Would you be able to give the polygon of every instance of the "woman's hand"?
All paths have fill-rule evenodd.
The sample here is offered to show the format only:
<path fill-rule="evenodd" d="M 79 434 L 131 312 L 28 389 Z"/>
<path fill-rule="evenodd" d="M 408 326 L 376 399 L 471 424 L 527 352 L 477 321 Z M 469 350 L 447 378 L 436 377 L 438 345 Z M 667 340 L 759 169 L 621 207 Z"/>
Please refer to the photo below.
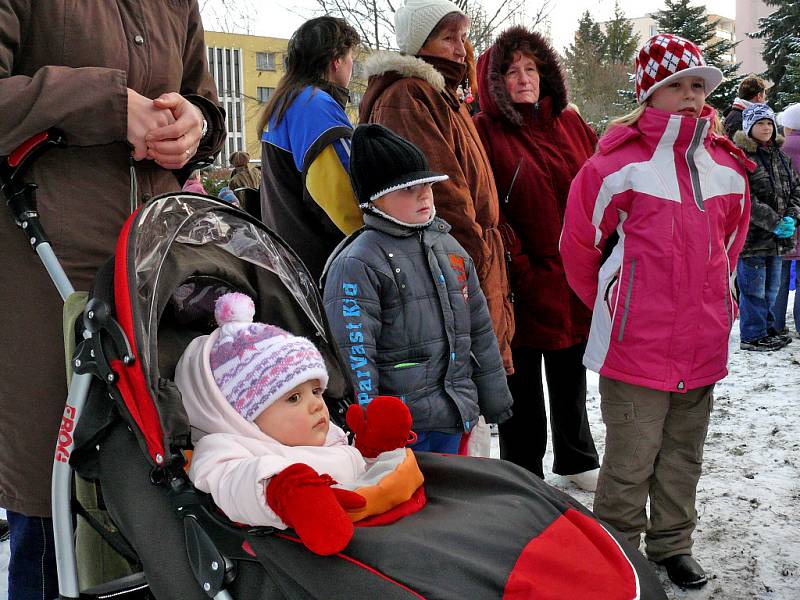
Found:
<path fill-rule="evenodd" d="M 154 101 L 128 88 L 127 93 L 128 100 L 127 117 L 127 140 L 133 147 L 133 160 L 142 160 L 148 157 L 148 149 L 145 139 L 148 132 L 168 126 L 176 121 L 170 109 L 155 107 Z"/>
<path fill-rule="evenodd" d="M 179 94 L 173 92 L 164 94 L 152 101 L 155 108 L 169 111 L 174 119 L 173 123 L 156 128 L 148 132 L 145 137 L 147 148 L 147 156 L 166 169 L 178 169 L 184 166 L 196 152 L 201 139 L 203 116 L 202 111 Z"/>

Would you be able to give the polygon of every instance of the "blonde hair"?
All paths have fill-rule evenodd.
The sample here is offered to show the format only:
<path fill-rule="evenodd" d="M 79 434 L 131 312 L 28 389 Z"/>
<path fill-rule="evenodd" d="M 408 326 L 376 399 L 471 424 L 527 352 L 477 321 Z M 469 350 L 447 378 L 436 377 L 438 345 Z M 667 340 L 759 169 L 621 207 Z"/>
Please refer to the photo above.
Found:
<path fill-rule="evenodd" d="M 632 111 L 622 116 L 613 119 L 609 124 L 609 128 L 617 126 L 631 126 L 637 123 L 645 111 L 648 106 L 648 102 L 646 102 L 639 105 Z"/>

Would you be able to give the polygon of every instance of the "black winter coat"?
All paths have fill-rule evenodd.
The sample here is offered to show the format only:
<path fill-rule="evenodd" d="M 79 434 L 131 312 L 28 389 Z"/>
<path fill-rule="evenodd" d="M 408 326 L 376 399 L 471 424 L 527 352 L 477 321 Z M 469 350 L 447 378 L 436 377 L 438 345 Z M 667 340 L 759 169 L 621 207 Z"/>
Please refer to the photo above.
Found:
<path fill-rule="evenodd" d="M 751 203 L 751 218 L 746 242 L 740 256 L 780 256 L 791 253 L 795 247 L 795 237 L 779 238 L 772 232 L 784 216 L 794 217 L 796 226 L 800 217 L 800 178 L 790 159 L 780 148 L 783 143 L 783 136 L 778 136 L 774 143 L 767 146 L 761 145 L 742 131 L 738 131 L 734 136 L 734 142 L 746 152 L 749 158 L 756 163 L 757 169 L 749 175 Z"/>
<path fill-rule="evenodd" d="M 490 424 L 503 421 L 511 415 L 512 400 L 488 309 L 472 260 L 464 249 L 449 233 L 450 225 L 437 217 L 426 229 L 412 229 L 365 212 L 365 227 L 347 238 L 332 255 L 326 268 L 324 303 L 333 334 L 351 375 L 360 403 L 366 403 L 378 395 L 400 396 L 410 408 L 415 431 L 469 432 L 482 414 Z"/>

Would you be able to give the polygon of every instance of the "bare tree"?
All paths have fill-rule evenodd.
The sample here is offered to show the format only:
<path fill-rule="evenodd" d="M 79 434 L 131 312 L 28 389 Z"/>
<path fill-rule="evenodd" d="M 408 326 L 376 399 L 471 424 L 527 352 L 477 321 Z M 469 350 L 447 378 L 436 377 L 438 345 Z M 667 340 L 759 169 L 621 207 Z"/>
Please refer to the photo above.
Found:
<path fill-rule="evenodd" d="M 526 0 L 501 0 L 494 11 L 490 13 L 484 8 L 483 3 L 477 0 L 455 0 L 456 4 L 467 14 L 471 22 L 469 38 L 475 49 L 476 56 L 482 53 L 493 43 L 494 39 L 501 30 L 512 24 L 524 25 L 532 30 L 544 25 L 553 8 L 551 0 L 542 0 L 533 15 L 528 17 L 525 11 Z"/>
<path fill-rule="evenodd" d="M 318 6 L 321 13 L 344 18 L 359 32 L 362 46 L 370 50 L 388 49 L 393 47 L 394 33 L 394 23 L 395 3 L 391 0 L 317 0 Z"/>
<path fill-rule="evenodd" d="M 359 31 L 363 46 L 371 50 L 388 49 L 395 49 L 394 26 L 394 13 L 402 0 L 317 0 L 319 12 L 344 18 Z M 487 12 L 480 0 L 455 0 L 456 4 L 471 18 L 470 39 L 478 53 L 488 48 L 499 31 L 511 22 L 520 21 L 519 16 L 524 13 L 525 0 L 500 0 L 493 12 Z M 542 24 L 552 10 L 552 0 L 542 0 L 532 17 L 524 19 L 524 24 L 532 28 Z"/>
<path fill-rule="evenodd" d="M 205 18 L 207 23 L 211 23 L 217 30 L 228 33 L 240 33 L 251 34 L 253 27 L 253 21 L 257 16 L 258 10 L 254 0 L 200 0 L 199 5 L 200 12 Z"/>

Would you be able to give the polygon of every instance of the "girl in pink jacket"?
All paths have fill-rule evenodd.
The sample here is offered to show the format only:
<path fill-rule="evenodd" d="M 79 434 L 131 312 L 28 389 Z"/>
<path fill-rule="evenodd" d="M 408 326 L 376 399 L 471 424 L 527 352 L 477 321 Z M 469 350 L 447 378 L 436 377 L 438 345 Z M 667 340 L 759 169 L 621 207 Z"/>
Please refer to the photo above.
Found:
<path fill-rule="evenodd" d="M 585 163 L 570 187 L 560 247 L 568 283 L 594 314 L 583 364 L 600 373 L 601 413 L 607 429 L 605 450 L 593 508 L 597 516 L 619 529 L 637 549 L 644 531 L 648 558 L 665 565 L 670 578 L 681 586 L 698 587 L 706 583 L 705 572 L 691 556 L 691 535 L 696 523 L 695 497 L 715 383 L 726 375 L 728 339 L 736 311 L 730 276 L 747 233 L 749 218 L 749 194 L 743 155 L 728 139 L 714 132 L 715 112 L 704 100 L 720 83 L 723 73 L 707 65 L 695 44 L 677 36 L 660 33 L 647 41 L 636 57 L 636 89 L 639 109 L 616 121 L 600 142 L 596 154 Z M 650 515 L 644 510 L 649 496 Z"/>
<path fill-rule="evenodd" d="M 356 433 L 356 446 L 350 446 L 344 431 L 331 422 L 322 394 L 329 380 L 324 360 L 312 342 L 273 326 L 252 321 L 256 309 L 250 297 L 232 292 L 216 301 L 215 316 L 220 327 L 209 335 L 196 338 L 189 345 L 177 365 L 175 378 L 192 428 L 194 449 L 188 475 L 198 489 L 210 493 L 218 507 L 233 521 L 282 529 L 292 527 L 307 548 L 323 556 L 341 551 L 353 536 L 353 522 L 404 505 L 393 514 L 398 517 L 423 507 L 422 478 L 412 452 L 403 449 L 410 435 L 411 415 L 399 398 L 377 397 L 365 412 L 356 404 L 348 409 L 348 423 Z"/>

